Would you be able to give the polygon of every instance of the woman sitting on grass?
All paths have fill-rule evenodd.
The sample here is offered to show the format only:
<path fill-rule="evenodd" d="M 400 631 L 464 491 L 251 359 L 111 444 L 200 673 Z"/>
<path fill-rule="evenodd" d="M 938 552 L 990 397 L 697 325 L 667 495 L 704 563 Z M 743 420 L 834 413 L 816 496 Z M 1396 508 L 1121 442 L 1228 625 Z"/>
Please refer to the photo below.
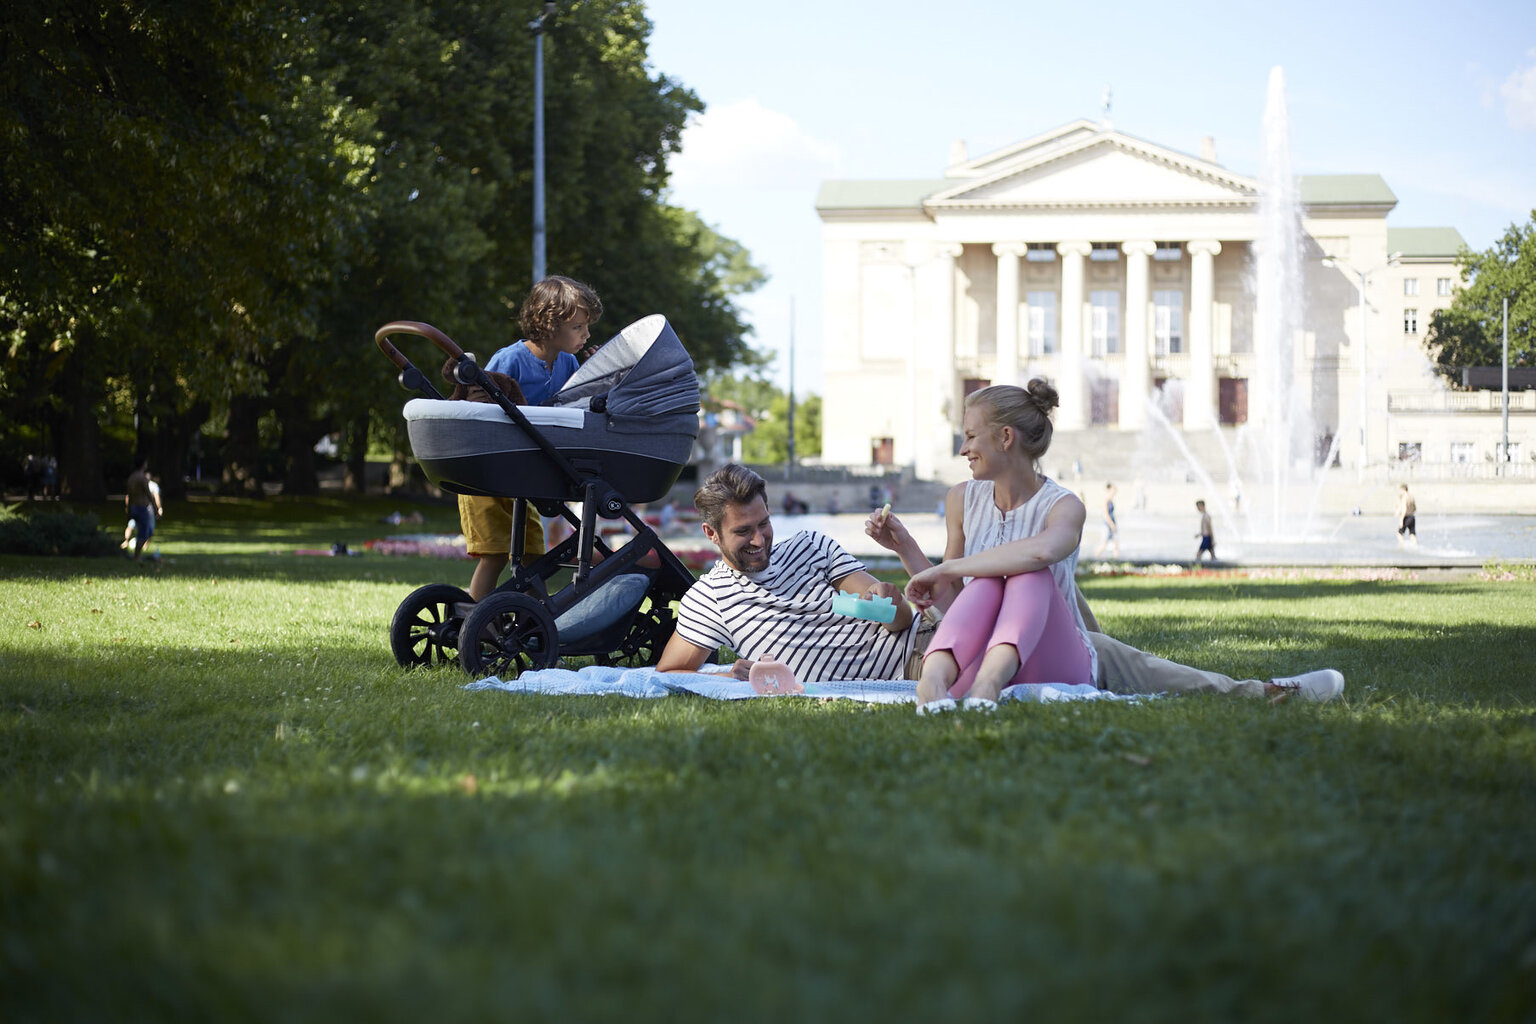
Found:
<path fill-rule="evenodd" d="M 914 573 L 905 595 L 921 610 L 935 605 L 946 613 L 926 651 L 917 692 L 919 714 L 953 709 L 962 697 L 966 708 L 993 708 L 1003 687 L 1018 683 L 1094 683 L 1097 659 L 1077 603 L 1074 570 L 1086 514 L 1080 499 L 1035 469 L 1052 440 L 1049 412 L 1059 404 L 1055 389 L 1037 377 L 1026 388 L 995 384 L 967 398 L 962 452 L 969 462 L 974 478 L 951 489 L 946 501 L 947 544 L 943 563 Z M 898 522 L 878 514 L 871 516 L 866 530 L 878 543 L 909 558 L 910 536 Z"/>

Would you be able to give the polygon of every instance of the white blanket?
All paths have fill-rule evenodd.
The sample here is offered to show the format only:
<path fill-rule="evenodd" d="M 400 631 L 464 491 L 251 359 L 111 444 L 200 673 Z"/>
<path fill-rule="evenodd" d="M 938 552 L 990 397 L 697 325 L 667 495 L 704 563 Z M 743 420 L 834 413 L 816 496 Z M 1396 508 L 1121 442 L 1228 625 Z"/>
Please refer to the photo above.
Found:
<path fill-rule="evenodd" d="M 593 695 L 616 694 L 639 698 L 656 698 L 683 693 L 724 700 L 783 696 L 757 693 L 748 682 L 731 678 L 729 666 L 708 666 L 712 671 L 696 673 L 661 673 L 650 667 L 629 669 L 588 666 L 579 670 L 557 669 L 530 670 L 507 682 L 494 676 L 465 684 L 465 689 L 560 695 Z M 869 703 L 916 703 L 916 681 L 900 680 L 848 680 L 805 684 L 803 697 L 852 699 Z M 1087 684 L 1046 683 L 1042 684 L 1018 684 L 1002 690 L 1002 700 L 1043 703 L 1086 700 L 1141 701 L 1143 696 L 1112 694 Z"/>

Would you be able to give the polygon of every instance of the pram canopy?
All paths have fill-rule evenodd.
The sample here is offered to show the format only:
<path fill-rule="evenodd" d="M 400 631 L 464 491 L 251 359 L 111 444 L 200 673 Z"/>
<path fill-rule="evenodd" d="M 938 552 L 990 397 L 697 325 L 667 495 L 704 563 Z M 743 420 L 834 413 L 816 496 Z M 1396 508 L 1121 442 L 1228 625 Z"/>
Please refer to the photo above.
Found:
<path fill-rule="evenodd" d="M 631 503 L 659 500 L 674 485 L 690 455 L 698 433 L 699 385 L 692 361 L 663 314 L 652 314 L 629 325 L 582 365 L 547 407 L 519 407 L 530 423 L 526 430 L 497 405 L 415 398 L 403 408 L 413 453 L 429 480 L 451 493 L 564 501 L 581 500 L 583 479 L 600 477 Z M 577 472 L 575 479 L 540 448 L 530 429 L 553 446 Z"/>

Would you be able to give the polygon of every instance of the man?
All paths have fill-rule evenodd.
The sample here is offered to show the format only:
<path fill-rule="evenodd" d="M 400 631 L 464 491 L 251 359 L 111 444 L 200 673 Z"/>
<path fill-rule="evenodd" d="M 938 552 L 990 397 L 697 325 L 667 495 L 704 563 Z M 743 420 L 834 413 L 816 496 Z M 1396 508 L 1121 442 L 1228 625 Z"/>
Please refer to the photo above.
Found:
<path fill-rule="evenodd" d="M 896 585 L 878 581 L 833 539 L 814 530 L 796 533 L 776 549 L 763 478 L 748 468 L 730 462 L 711 475 L 694 495 L 706 538 L 720 550 L 720 560 L 689 589 L 679 606 L 677 627 L 658 664 L 658 671 L 697 671 L 719 647 L 728 647 L 739 655 L 732 668 L 736 678 L 746 679 L 755 660 L 771 658 L 788 666 L 801 683 L 843 679 L 901 679 L 915 643 L 918 621 Z M 883 624 L 833 613 L 832 600 L 839 591 L 869 598 L 888 598 L 897 605 L 894 621 Z"/>
<path fill-rule="evenodd" d="M 125 501 L 127 512 L 135 525 L 136 533 L 132 558 L 140 562 L 144 547 L 154 532 L 158 500 L 152 489 L 145 456 L 140 455 L 135 458 L 132 472 L 127 479 Z"/>
<path fill-rule="evenodd" d="M 1416 531 L 1416 502 L 1405 482 L 1400 487 L 1396 510 L 1397 534 L 1399 543 L 1417 544 Z"/>
<path fill-rule="evenodd" d="M 690 589 L 680 604 L 677 629 L 658 663 L 658 671 L 697 671 L 717 648 L 728 647 L 740 656 L 733 666 L 735 678 L 747 679 L 753 660 L 770 657 L 791 666 L 799 681 L 915 678 L 914 666 L 904 665 L 931 635 L 923 619 L 915 619 L 896 585 L 878 582 L 834 540 L 811 530 L 800 533 L 775 550 L 763 479 L 745 467 L 728 463 L 709 477 L 694 497 L 706 536 L 720 551 L 722 560 Z M 1231 693 L 1243 696 L 1297 696 L 1322 702 L 1343 693 L 1344 677 L 1332 668 L 1270 681 L 1240 680 L 1158 658 L 1104 635 L 1079 591 L 1078 601 L 1100 662 L 1096 686 L 1116 693 Z M 888 625 L 832 614 L 829 607 L 835 588 L 895 600 L 897 617 Z"/>

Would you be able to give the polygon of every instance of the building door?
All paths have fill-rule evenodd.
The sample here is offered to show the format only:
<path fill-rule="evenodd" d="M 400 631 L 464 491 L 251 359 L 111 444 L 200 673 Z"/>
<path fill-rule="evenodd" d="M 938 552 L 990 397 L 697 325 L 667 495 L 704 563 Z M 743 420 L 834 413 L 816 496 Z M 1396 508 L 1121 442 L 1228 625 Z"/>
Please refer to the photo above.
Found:
<path fill-rule="evenodd" d="M 1100 378 L 1093 381 L 1091 387 L 1091 405 L 1090 412 L 1092 425 L 1118 424 L 1118 381 L 1107 378 Z"/>
<path fill-rule="evenodd" d="M 889 466 L 894 464 L 894 439 L 890 437 L 873 438 L 871 449 L 871 464 L 881 466 Z"/>
<path fill-rule="evenodd" d="M 1219 391 L 1219 420 L 1222 425 L 1239 425 L 1247 422 L 1247 378 L 1223 378 L 1218 379 Z"/>
<path fill-rule="evenodd" d="M 1158 410 L 1171 426 L 1183 426 L 1183 381 L 1159 376 L 1154 378 L 1154 402 Z"/>

